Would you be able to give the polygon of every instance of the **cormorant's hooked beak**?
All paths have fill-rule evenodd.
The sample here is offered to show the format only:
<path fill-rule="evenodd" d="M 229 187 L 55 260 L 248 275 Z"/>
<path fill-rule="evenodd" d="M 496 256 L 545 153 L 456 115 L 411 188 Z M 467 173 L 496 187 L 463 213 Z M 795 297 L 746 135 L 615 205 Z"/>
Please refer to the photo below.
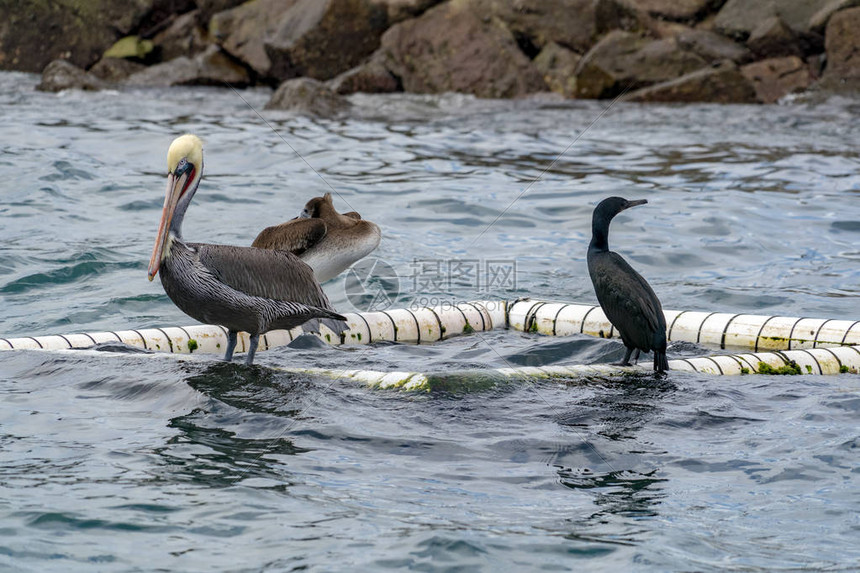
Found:
<path fill-rule="evenodd" d="M 627 203 L 622 210 L 624 210 L 640 205 L 646 204 L 648 203 L 647 199 L 643 199 L 639 200 L 627 201 Z"/>
<path fill-rule="evenodd" d="M 148 278 L 151 282 L 159 270 L 161 263 L 167 255 L 168 239 L 171 225 L 178 202 L 188 187 L 189 179 L 194 173 L 193 169 L 181 170 L 178 174 L 172 173 L 168 174 L 166 193 L 161 219 L 156 240 L 148 268 Z"/>

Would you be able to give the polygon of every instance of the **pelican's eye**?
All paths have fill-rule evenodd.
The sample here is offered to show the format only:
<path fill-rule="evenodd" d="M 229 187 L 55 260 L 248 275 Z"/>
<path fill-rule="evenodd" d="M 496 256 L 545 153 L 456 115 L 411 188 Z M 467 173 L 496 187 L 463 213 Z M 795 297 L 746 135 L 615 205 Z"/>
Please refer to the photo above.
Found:
<path fill-rule="evenodd" d="M 187 158 L 183 157 L 178 163 L 176 169 L 176 173 L 181 172 L 185 170 L 187 168 L 188 164 Z"/>

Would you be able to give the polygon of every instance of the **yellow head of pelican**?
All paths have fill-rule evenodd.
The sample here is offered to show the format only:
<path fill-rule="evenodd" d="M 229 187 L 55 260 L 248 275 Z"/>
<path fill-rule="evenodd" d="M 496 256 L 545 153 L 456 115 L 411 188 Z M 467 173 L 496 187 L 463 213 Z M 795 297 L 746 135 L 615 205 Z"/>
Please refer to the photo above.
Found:
<path fill-rule="evenodd" d="M 168 172 L 167 187 L 161 220 L 156 241 L 148 268 L 148 277 L 150 282 L 158 272 L 162 261 L 169 253 L 171 231 L 178 235 L 182 220 L 202 174 L 203 162 L 203 143 L 196 135 L 186 134 L 175 139 L 170 146 L 167 154 Z"/>
<path fill-rule="evenodd" d="M 174 139 L 169 148 L 167 156 L 168 173 L 175 173 L 180 162 L 184 159 L 189 163 L 198 166 L 202 164 L 203 143 L 198 136 L 191 134 L 186 134 Z"/>

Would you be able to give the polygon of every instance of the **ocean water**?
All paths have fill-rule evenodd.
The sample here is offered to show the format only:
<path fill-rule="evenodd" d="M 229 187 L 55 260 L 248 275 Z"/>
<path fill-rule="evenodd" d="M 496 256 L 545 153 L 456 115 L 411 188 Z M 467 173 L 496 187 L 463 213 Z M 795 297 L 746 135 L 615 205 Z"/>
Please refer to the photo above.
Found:
<path fill-rule="evenodd" d="M 260 352 L 253 368 L 195 354 L 190 360 L 133 352 L 0 352 L 0 570 L 19 571 L 856 571 L 860 555 L 860 375 L 720 378 L 687 374 L 476 385 L 465 380 L 429 393 L 370 390 L 356 383 L 289 374 L 290 365 L 436 371 L 542 363 L 594 363 L 619 359 L 624 350 L 618 341 L 494 331 L 421 346 L 382 344 L 352 348 L 299 347 Z M 188 240 L 248 245 L 262 228 L 294 217 L 308 198 L 332 191 L 339 210 L 356 210 L 382 227 L 384 239 L 374 256 L 397 274 L 391 304 L 403 306 L 523 296 L 594 303 L 585 262 L 592 208 L 607 195 L 649 199 L 614 221 L 609 243 L 650 281 L 665 308 L 860 319 L 860 100 L 821 97 L 773 106 L 653 105 L 552 100 L 489 101 L 460 96 L 353 96 L 351 112 L 333 120 L 262 111 L 269 91 L 198 88 L 47 94 L 35 92 L 36 76 L 4 73 L 0 75 L 0 337 L 192 324 L 145 275 L 163 200 L 167 146 L 176 135 L 193 131 L 206 142 L 206 173 L 183 226 Z M 352 312 L 357 299 L 341 278 L 323 285 L 336 308 Z M 669 357 L 705 353 L 712 349 L 676 345 Z"/>

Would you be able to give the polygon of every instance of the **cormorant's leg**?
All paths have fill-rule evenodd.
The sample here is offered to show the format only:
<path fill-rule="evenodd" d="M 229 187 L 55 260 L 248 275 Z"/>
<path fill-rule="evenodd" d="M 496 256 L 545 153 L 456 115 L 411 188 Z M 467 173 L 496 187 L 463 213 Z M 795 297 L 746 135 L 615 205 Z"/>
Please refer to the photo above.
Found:
<path fill-rule="evenodd" d="M 636 348 L 633 354 L 633 365 L 638 364 L 638 360 L 640 355 L 640 349 Z"/>
<path fill-rule="evenodd" d="M 228 338 L 226 351 L 224 359 L 227 362 L 231 362 L 233 355 L 237 342 L 237 332 L 232 330 L 228 330 Z"/>
<path fill-rule="evenodd" d="M 250 341 L 248 351 L 246 357 L 245 364 L 249 366 L 253 364 L 254 356 L 258 346 L 259 340 L 259 334 L 250 336 Z"/>
<path fill-rule="evenodd" d="M 631 347 L 627 347 L 626 349 L 626 353 L 622 361 L 618 363 L 615 363 L 615 365 L 622 366 L 628 366 L 630 365 L 629 360 L 634 349 Z"/>

